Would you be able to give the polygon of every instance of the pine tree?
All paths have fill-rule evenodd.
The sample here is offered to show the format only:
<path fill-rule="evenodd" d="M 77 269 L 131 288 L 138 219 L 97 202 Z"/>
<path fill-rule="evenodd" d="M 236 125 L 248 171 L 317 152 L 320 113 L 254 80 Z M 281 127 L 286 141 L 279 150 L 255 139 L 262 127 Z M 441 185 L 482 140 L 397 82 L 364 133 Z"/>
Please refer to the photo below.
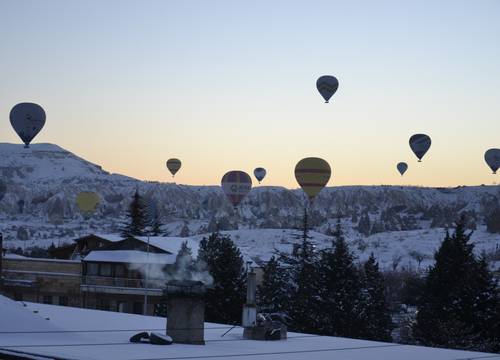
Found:
<path fill-rule="evenodd" d="M 198 258 L 206 263 L 209 271 L 214 280 L 213 288 L 207 290 L 206 297 L 206 308 L 205 316 L 207 321 L 231 324 L 236 324 L 241 321 L 242 307 L 245 300 L 245 272 L 243 266 L 243 260 L 240 251 L 232 241 L 230 237 L 217 232 L 212 234 L 207 238 L 203 238 L 199 245 Z"/>
<path fill-rule="evenodd" d="M 367 236 L 370 234 L 371 228 L 371 224 L 370 219 L 366 211 L 361 217 L 358 224 L 358 231 L 364 235 Z"/>
<path fill-rule="evenodd" d="M 292 254 L 281 254 L 280 261 L 286 264 L 289 270 L 288 274 L 290 281 L 290 286 L 289 295 L 290 299 L 289 308 L 289 315 L 291 318 L 291 327 L 294 331 L 316 333 L 318 332 L 317 324 L 317 302 L 318 298 L 317 283 L 317 263 L 318 257 L 310 240 L 307 213 L 305 211 L 304 216 L 301 238 L 301 244 L 294 247 Z"/>
<path fill-rule="evenodd" d="M 430 268 L 421 297 L 419 301 L 417 319 L 414 330 L 416 338 L 424 345 L 447 347 L 484 351 L 493 351 L 498 350 L 500 339 L 498 321 L 499 297 L 496 285 L 484 259 L 477 259 L 473 252 L 473 244 L 469 243 L 472 233 L 465 234 L 465 225 L 461 219 L 456 225 L 454 233 L 451 237 L 447 231 L 445 238 L 435 256 L 435 265 Z"/>
<path fill-rule="evenodd" d="M 128 210 L 127 215 L 129 221 L 122 230 L 122 236 L 126 237 L 133 236 L 142 236 L 146 234 L 147 221 L 146 212 L 146 208 L 137 189 Z"/>
<path fill-rule="evenodd" d="M 190 235 L 190 231 L 187 222 L 185 222 L 180 232 L 179 236 L 182 237 L 188 237 Z"/>
<path fill-rule="evenodd" d="M 354 263 L 354 258 L 347 245 L 340 222 L 338 222 L 335 231 L 333 248 L 322 250 L 319 269 L 319 280 L 320 284 L 319 291 L 319 307 L 321 310 L 319 325 L 322 334 L 328 335 L 348 337 L 359 337 L 361 334 L 361 329 L 363 325 L 361 319 L 361 284 L 359 275 Z"/>
<path fill-rule="evenodd" d="M 161 234 L 161 228 L 162 224 L 161 224 L 158 212 L 155 212 L 155 213 L 152 219 L 151 228 L 151 235 L 154 236 L 160 236 Z"/>
<path fill-rule="evenodd" d="M 385 288 L 383 276 L 379 270 L 379 266 L 372 252 L 369 258 L 365 263 L 363 267 L 363 288 L 362 293 L 363 297 L 362 302 L 363 316 L 362 339 L 381 341 L 391 341 L 392 320 L 384 292 Z"/>
<path fill-rule="evenodd" d="M 263 268 L 263 275 L 262 284 L 258 286 L 258 302 L 260 310 L 264 312 L 275 313 L 273 312 L 288 313 L 289 297 L 288 299 L 289 289 L 289 283 L 288 274 L 285 268 L 284 269 L 274 255 Z"/>

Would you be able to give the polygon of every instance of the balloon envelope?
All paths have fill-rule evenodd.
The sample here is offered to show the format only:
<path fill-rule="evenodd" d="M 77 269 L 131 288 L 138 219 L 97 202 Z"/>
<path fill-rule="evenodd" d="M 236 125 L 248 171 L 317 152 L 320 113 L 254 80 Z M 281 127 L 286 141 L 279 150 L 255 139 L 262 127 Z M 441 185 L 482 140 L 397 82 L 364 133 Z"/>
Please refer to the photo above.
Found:
<path fill-rule="evenodd" d="M 173 177 L 174 177 L 181 167 L 181 162 L 179 159 L 175 158 L 170 158 L 166 163 L 166 165 L 168 169 L 171 173 Z"/>
<path fill-rule="evenodd" d="M 99 195 L 97 193 L 93 192 L 79 192 L 76 198 L 76 202 L 79 209 L 82 213 L 87 214 L 92 214 L 96 209 L 100 201 Z"/>
<path fill-rule="evenodd" d="M 429 149 L 431 145 L 431 139 L 428 135 L 422 134 L 416 134 L 412 136 L 411 135 L 409 142 L 410 147 L 419 160 L 420 161 Z"/>
<path fill-rule="evenodd" d="M 397 169 L 401 175 L 402 177 L 406 171 L 407 171 L 408 167 L 407 163 L 403 162 L 399 162 L 397 165 Z"/>
<path fill-rule="evenodd" d="M 331 169 L 328 163 L 324 159 L 313 157 L 305 158 L 298 162 L 295 168 L 295 176 L 297 181 L 312 202 L 316 197 L 329 181 L 331 174 Z"/>
<path fill-rule="evenodd" d="M 29 147 L 30 143 L 36 135 L 40 132 L 44 125 L 46 120 L 46 114 L 42 107 L 33 103 L 19 103 L 13 107 L 10 113 L 10 121 L 12 126 L 18 135 L 25 144 L 25 147 Z"/>
<path fill-rule="evenodd" d="M 254 169 L 254 175 L 256 179 L 257 179 L 259 183 L 263 180 L 266 175 L 266 171 L 265 169 L 261 167 L 256 167 L 258 168 Z"/>
<path fill-rule="evenodd" d="M 493 148 L 486 151 L 484 157 L 486 162 L 493 172 L 493 174 L 496 174 L 496 172 L 500 167 L 500 149 L 494 148 Z"/>
<path fill-rule="evenodd" d="M 319 77 L 316 83 L 316 85 L 317 89 L 321 95 L 324 99 L 326 103 L 328 103 L 330 98 L 334 95 L 338 88 L 339 84 L 337 79 L 333 76 L 328 75 L 324 75 L 324 76 Z"/>
<path fill-rule="evenodd" d="M 222 190 L 231 202 L 235 208 L 248 193 L 251 189 L 252 183 L 251 177 L 246 173 L 242 171 L 228 171 L 223 177 L 221 181 Z"/>

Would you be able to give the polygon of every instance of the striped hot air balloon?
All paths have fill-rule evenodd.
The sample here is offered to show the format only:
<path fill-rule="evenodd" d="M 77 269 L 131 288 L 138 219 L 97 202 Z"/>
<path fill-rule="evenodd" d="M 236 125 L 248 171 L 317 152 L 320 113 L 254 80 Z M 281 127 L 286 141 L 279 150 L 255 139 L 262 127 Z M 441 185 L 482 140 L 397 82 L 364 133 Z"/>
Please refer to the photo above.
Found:
<path fill-rule="evenodd" d="M 295 178 L 308 197 L 311 202 L 327 184 L 331 176 L 331 169 L 328 163 L 324 159 L 313 157 L 305 158 L 298 162 L 295 168 Z"/>
<path fill-rule="evenodd" d="M 175 158 L 170 158 L 166 163 L 166 165 L 169 171 L 171 172 L 172 176 L 173 177 L 174 177 L 181 167 L 181 162 L 179 159 Z"/>
<path fill-rule="evenodd" d="M 78 193 L 76 199 L 76 203 L 80 211 L 85 215 L 90 215 L 94 213 L 100 201 L 99 195 L 97 193 L 88 191 Z"/>
<path fill-rule="evenodd" d="M 324 103 L 328 103 L 331 97 L 334 95 L 338 88 L 339 84 L 338 79 L 333 76 L 328 75 L 324 75 L 324 76 L 319 77 L 316 83 L 316 85 L 317 89 L 326 102 Z"/>
<path fill-rule="evenodd" d="M 252 181 L 250 176 L 246 173 L 242 171 L 228 171 L 223 177 L 221 181 L 221 186 L 223 191 L 235 208 L 239 204 L 248 193 L 251 189 L 252 185 Z"/>

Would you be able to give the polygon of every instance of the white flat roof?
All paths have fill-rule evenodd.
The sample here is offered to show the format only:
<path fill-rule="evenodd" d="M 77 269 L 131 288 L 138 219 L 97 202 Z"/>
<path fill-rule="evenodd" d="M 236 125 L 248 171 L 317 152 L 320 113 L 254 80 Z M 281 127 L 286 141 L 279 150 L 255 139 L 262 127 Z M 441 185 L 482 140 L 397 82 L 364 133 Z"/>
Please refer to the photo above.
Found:
<path fill-rule="evenodd" d="M 333 359 L 362 360 L 456 360 L 490 358 L 500 358 L 500 354 L 490 354 L 474 352 L 421 347 L 387 343 L 294 333 L 288 333 L 289 339 L 280 341 L 254 341 L 242 339 L 242 328 L 236 328 L 223 337 L 222 336 L 231 326 L 209 323 L 205 323 L 205 336 L 206 346 L 175 344 L 168 346 L 129 343 L 129 337 L 142 330 L 148 331 L 165 332 L 166 322 L 164 318 L 31 303 L 24 307 L 19 303 L 4 298 L 0 303 L 0 319 L 8 313 L 7 321 L 0 321 L 0 348 L 44 355 L 49 355 L 72 359 L 92 359 L 96 360 L 121 359 L 125 360 L 166 359 L 212 359 L 227 358 L 231 359 L 294 360 L 329 360 Z"/>
<path fill-rule="evenodd" d="M 109 262 L 128 263 L 149 264 L 171 264 L 175 263 L 176 255 L 170 254 L 149 253 L 136 250 L 93 250 L 82 260 L 86 261 Z"/>

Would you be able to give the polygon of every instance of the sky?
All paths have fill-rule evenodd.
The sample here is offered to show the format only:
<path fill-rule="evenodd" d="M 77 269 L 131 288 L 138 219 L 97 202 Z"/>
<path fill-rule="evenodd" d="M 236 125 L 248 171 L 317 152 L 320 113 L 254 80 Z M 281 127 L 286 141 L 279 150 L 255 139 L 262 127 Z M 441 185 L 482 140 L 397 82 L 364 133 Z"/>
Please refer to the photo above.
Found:
<path fill-rule="evenodd" d="M 172 182 L 164 163 L 171 157 L 179 157 L 184 164 L 174 180 L 179 183 L 198 185 L 219 184 L 224 173 L 230 170 L 252 171 L 262 165 L 269 171 L 263 184 L 297 188 L 293 172 L 296 163 L 304 157 L 315 156 L 328 160 L 333 172 L 329 185 L 378 184 L 448 186 L 500 183 L 500 175 L 492 175 L 482 156 L 487 149 L 500 146 L 500 0 L 346 1 L 216 1 L 132 1 L 0 0 L 0 142 L 20 143 L 8 120 L 10 109 L 18 102 L 34 102 L 43 106 L 47 114 L 46 126 L 33 142 L 52 142 L 112 172 L 149 180 Z M 317 77 L 327 74 L 337 76 L 341 85 L 329 104 L 325 104 L 315 87 Z M 413 133 L 427 133 L 434 142 L 422 163 L 418 163 L 407 142 Z M 399 176 L 395 164 L 405 160 L 410 166 L 404 177 Z"/>

